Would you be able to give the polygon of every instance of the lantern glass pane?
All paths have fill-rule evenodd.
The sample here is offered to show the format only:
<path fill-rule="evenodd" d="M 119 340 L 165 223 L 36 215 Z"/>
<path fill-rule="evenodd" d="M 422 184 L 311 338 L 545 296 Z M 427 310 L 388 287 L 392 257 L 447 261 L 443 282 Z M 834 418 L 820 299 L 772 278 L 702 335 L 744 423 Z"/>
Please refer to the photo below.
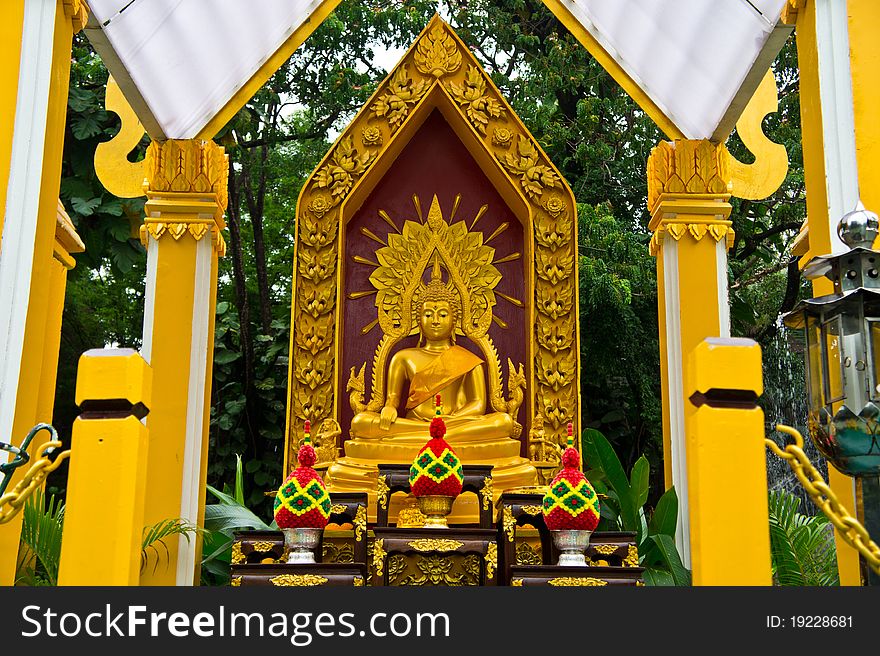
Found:
<path fill-rule="evenodd" d="M 880 400 L 880 377 L 877 376 L 880 371 L 880 318 L 868 318 L 866 321 L 868 328 L 868 354 L 870 370 L 869 375 L 870 385 L 869 396 L 872 401 Z"/>
<path fill-rule="evenodd" d="M 826 404 L 830 405 L 845 398 L 843 362 L 844 358 L 842 338 L 843 333 L 841 316 L 839 315 L 822 323 L 822 340 Z"/>
<path fill-rule="evenodd" d="M 817 411 L 824 406 L 821 340 L 821 329 L 818 319 L 813 316 L 808 316 L 805 329 L 806 345 L 806 363 L 807 389 L 809 396 L 809 406 L 811 410 Z"/>

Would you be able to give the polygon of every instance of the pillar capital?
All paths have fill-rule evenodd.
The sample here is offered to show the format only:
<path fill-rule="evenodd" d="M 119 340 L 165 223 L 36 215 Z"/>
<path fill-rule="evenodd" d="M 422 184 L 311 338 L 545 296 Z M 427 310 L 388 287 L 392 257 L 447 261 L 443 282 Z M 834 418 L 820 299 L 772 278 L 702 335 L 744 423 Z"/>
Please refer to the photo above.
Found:
<path fill-rule="evenodd" d="M 677 241 L 687 236 L 698 242 L 708 235 L 716 242 L 725 239 L 728 248 L 733 245 L 734 233 L 728 218 L 731 211 L 730 198 L 730 156 L 724 144 L 714 144 L 707 140 L 689 140 L 661 141 L 652 151 L 647 164 L 648 190 L 648 208 L 652 215 L 648 227 L 654 232 L 650 246 L 651 255 L 656 255 L 663 238 L 668 235 Z"/>
<path fill-rule="evenodd" d="M 226 247 L 221 232 L 225 225 L 223 217 L 227 204 L 228 158 L 223 148 L 212 141 L 193 139 L 151 142 L 146 153 L 146 217 L 141 230 L 141 240 L 146 246 L 149 236 L 157 240 L 166 235 L 178 240 L 188 233 L 198 242 L 209 232 L 220 257 L 225 254 Z"/>
<path fill-rule="evenodd" d="M 61 0 L 64 10 L 66 16 L 71 20 L 73 28 L 73 32 L 76 33 L 83 29 L 88 19 L 88 8 L 84 0 Z"/>

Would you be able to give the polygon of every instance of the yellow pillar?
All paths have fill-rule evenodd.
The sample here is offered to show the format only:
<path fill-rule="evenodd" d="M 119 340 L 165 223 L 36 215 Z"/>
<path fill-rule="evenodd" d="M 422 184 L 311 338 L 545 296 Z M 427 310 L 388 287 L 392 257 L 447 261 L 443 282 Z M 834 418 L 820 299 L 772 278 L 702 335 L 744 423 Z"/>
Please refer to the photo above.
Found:
<path fill-rule="evenodd" d="M 771 585 L 771 570 L 766 467 L 764 439 L 764 415 L 756 403 L 763 390 L 760 346 L 748 339 L 707 338 L 690 353 L 685 390 L 690 408 L 686 425 L 686 441 L 693 584 L 698 586 L 721 585 Z"/>
<path fill-rule="evenodd" d="M 81 355 L 77 374 L 76 401 L 83 413 L 74 421 L 69 470 L 62 546 L 58 585 L 138 585 L 141 562 L 141 548 L 144 525 L 148 432 L 141 420 L 146 414 L 151 400 L 152 372 L 142 357 L 132 349 L 95 349 Z"/>
<path fill-rule="evenodd" d="M 19 67 L 21 56 L 23 23 L 24 19 L 24 0 L 7 0 L 0 24 L 0 58 L 5 64 L 0 70 L 0 245 L 2 245 L 2 236 L 6 207 L 6 197 L 9 174 L 18 85 Z"/>
<path fill-rule="evenodd" d="M 679 518 L 676 542 L 685 565 L 690 564 L 688 476 L 685 425 L 694 408 L 685 402 L 684 389 L 688 365 L 687 356 L 706 337 L 729 337 L 729 313 L 727 283 L 727 249 L 734 237 L 730 221 L 728 155 L 724 146 L 696 140 L 678 140 L 671 142 L 662 142 L 654 148 L 648 161 L 648 207 L 652 217 L 649 226 L 653 233 L 650 250 L 657 259 L 663 417 L 665 479 L 667 488 L 674 485 L 679 499 Z"/>
<path fill-rule="evenodd" d="M 153 370 L 154 387 L 153 402 L 147 424 L 150 434 L 147 474 L 149 496 L 146 503 L 144 520 L 147 526 L 164 519 L 179 517 L 200 525 L 203 521 L 211 370 L 213 355 L 213 330 L 218 256 L 225 252 L 223 213 L 226 207 L 227 159 L 222 148 L 210 141 L 190 140 L 171 140 L 150 145 L 147 155 L 147 197 L 145 225 L 141 229 L 141 238 L 148 250 L 143 347 L 141 351 Z M 158 585 L 190 585 L 199 581 L 199 545 L 182 539 L 169 545 L 170 562 L 144 568 L 141 583 Z"/>
<path fill-rule="evenodd" d="M 7 151 L 0 152 L 0 174 L 6 172 L 4 211 L 16 217 L 16 221 L 3 221 L 0 254 L 0 302 L 4 309 L 0 324 L 0 432 L 8 441 L 19 442 L 32 427 L 40 421 L 41 393 L 47 356 L 57 358 L 57 353 L 47 353 L 47 322 L 54 321 L 50 314 L 55 264 L 53 253 L 69 80 L 71 42 L 74 31 L 80 29 L 85 19 L 85 9 L 80 0 L 58 0 L 56 4 L 27 0 L 12 5 L 13 22 L 21 15 L 20 56 L 9 63 L 10 67 L 18 66 L 12 136 Z M 12 584 L 21 525 L 21 514 L 0 527 L 0 584 Z M 31 453 L 33 457 L 42 441 L 35 440 Z M 33 174 L 34 170 L 42 171 L 38 179 Z M 22 475 L 22 467 L 12 482 Z M 5 94 L 2 103 L 9 105 Z"/>
<path fill-rule="evenodd" d="M 860 196 L 868 207 L 876 211 L 880 204 L 880 190 L 876 185 L 880 168 L 879 130 L 876 121 L 876 104 L 880 99 L 880 69 L 877 65 L 880 47 L 875 36 L 879 6 L 869 0 L 850 0 L 843 2 L 828 0 L 800 0 L 793 16 L 796 26 L 800 82 L 800 102 L 809 245 L 809 250 L 800 261 L 803 266 L 813 257 L 847 250 L 836 234 L 837 223 L 844 213 L 852 209 Z M 840 585 L 861 585 L 860 565 L 857 552 L 848 546 L 835 531 Z M 829 466 L 829 485 L 844 506 L 855 508 L 857 504 L 853 480 Z M 823 278 L 813 282 L 813 296 L 821 296 L 833 292 L 832 281 Z"/>

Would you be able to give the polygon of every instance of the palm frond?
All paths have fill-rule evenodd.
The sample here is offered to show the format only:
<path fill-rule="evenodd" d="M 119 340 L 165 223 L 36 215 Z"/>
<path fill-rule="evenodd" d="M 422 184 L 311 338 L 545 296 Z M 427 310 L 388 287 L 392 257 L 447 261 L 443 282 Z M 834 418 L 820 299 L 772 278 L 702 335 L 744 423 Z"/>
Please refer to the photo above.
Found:
<path fill-rule="evenodd" d="M 191 534 L 197 535 L 204 530 L 181 518 L 174 518 L 161 520 L 151 526 L 145 527 L 143 531 L 141 558 L 141 569 L 145 566 L 150 552 L 154 553 L 156 557 L 154 568 L 154 573 L 162 559 L 162 555 L 158 547 L 160 546 L 164 549 L 165 557 L 171 557 L 165 539 L 176 535 L 183 536 L 189 543 Z"/>
<path fill-rule="evenodd" d="M 43 582 L 49 585 L 56 585 L 60 560 L 62 533 L 64 514 L 64 503 L 57 502 L 53 494 L 47 501 L 41 489 L 37 489 L 26 501 L 22 511 L 23 515 L 21 541 L 27 553 L 20 559 L 16 577 L 17 581 L 33 585 Z"/>
<path fill-rule="evenodd" d="M 829 520 L 824 515 L 808 516 L 799 512 L 800 499 L 787 492 L 774 490 L 769 493 L 769 517 L 773 573 L 775 581 L 781 586 L 831 586 L 839 584 L 833 535 Z"/>

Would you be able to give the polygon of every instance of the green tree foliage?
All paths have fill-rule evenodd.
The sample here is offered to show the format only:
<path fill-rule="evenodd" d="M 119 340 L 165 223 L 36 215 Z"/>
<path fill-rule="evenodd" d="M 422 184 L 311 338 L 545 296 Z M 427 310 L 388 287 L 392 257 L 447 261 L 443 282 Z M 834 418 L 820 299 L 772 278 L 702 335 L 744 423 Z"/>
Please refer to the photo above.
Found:
<path fill-rule="evenodd" d="M 775 584 L 785 586 L 833 586 L 839 584 L 833 528 L 826 515 L 809 516 L 799 513 L 800 499 L 786 491 L 777 490 L 769 492 L 769 509 L 770 531 L 773 576 Z"/>

